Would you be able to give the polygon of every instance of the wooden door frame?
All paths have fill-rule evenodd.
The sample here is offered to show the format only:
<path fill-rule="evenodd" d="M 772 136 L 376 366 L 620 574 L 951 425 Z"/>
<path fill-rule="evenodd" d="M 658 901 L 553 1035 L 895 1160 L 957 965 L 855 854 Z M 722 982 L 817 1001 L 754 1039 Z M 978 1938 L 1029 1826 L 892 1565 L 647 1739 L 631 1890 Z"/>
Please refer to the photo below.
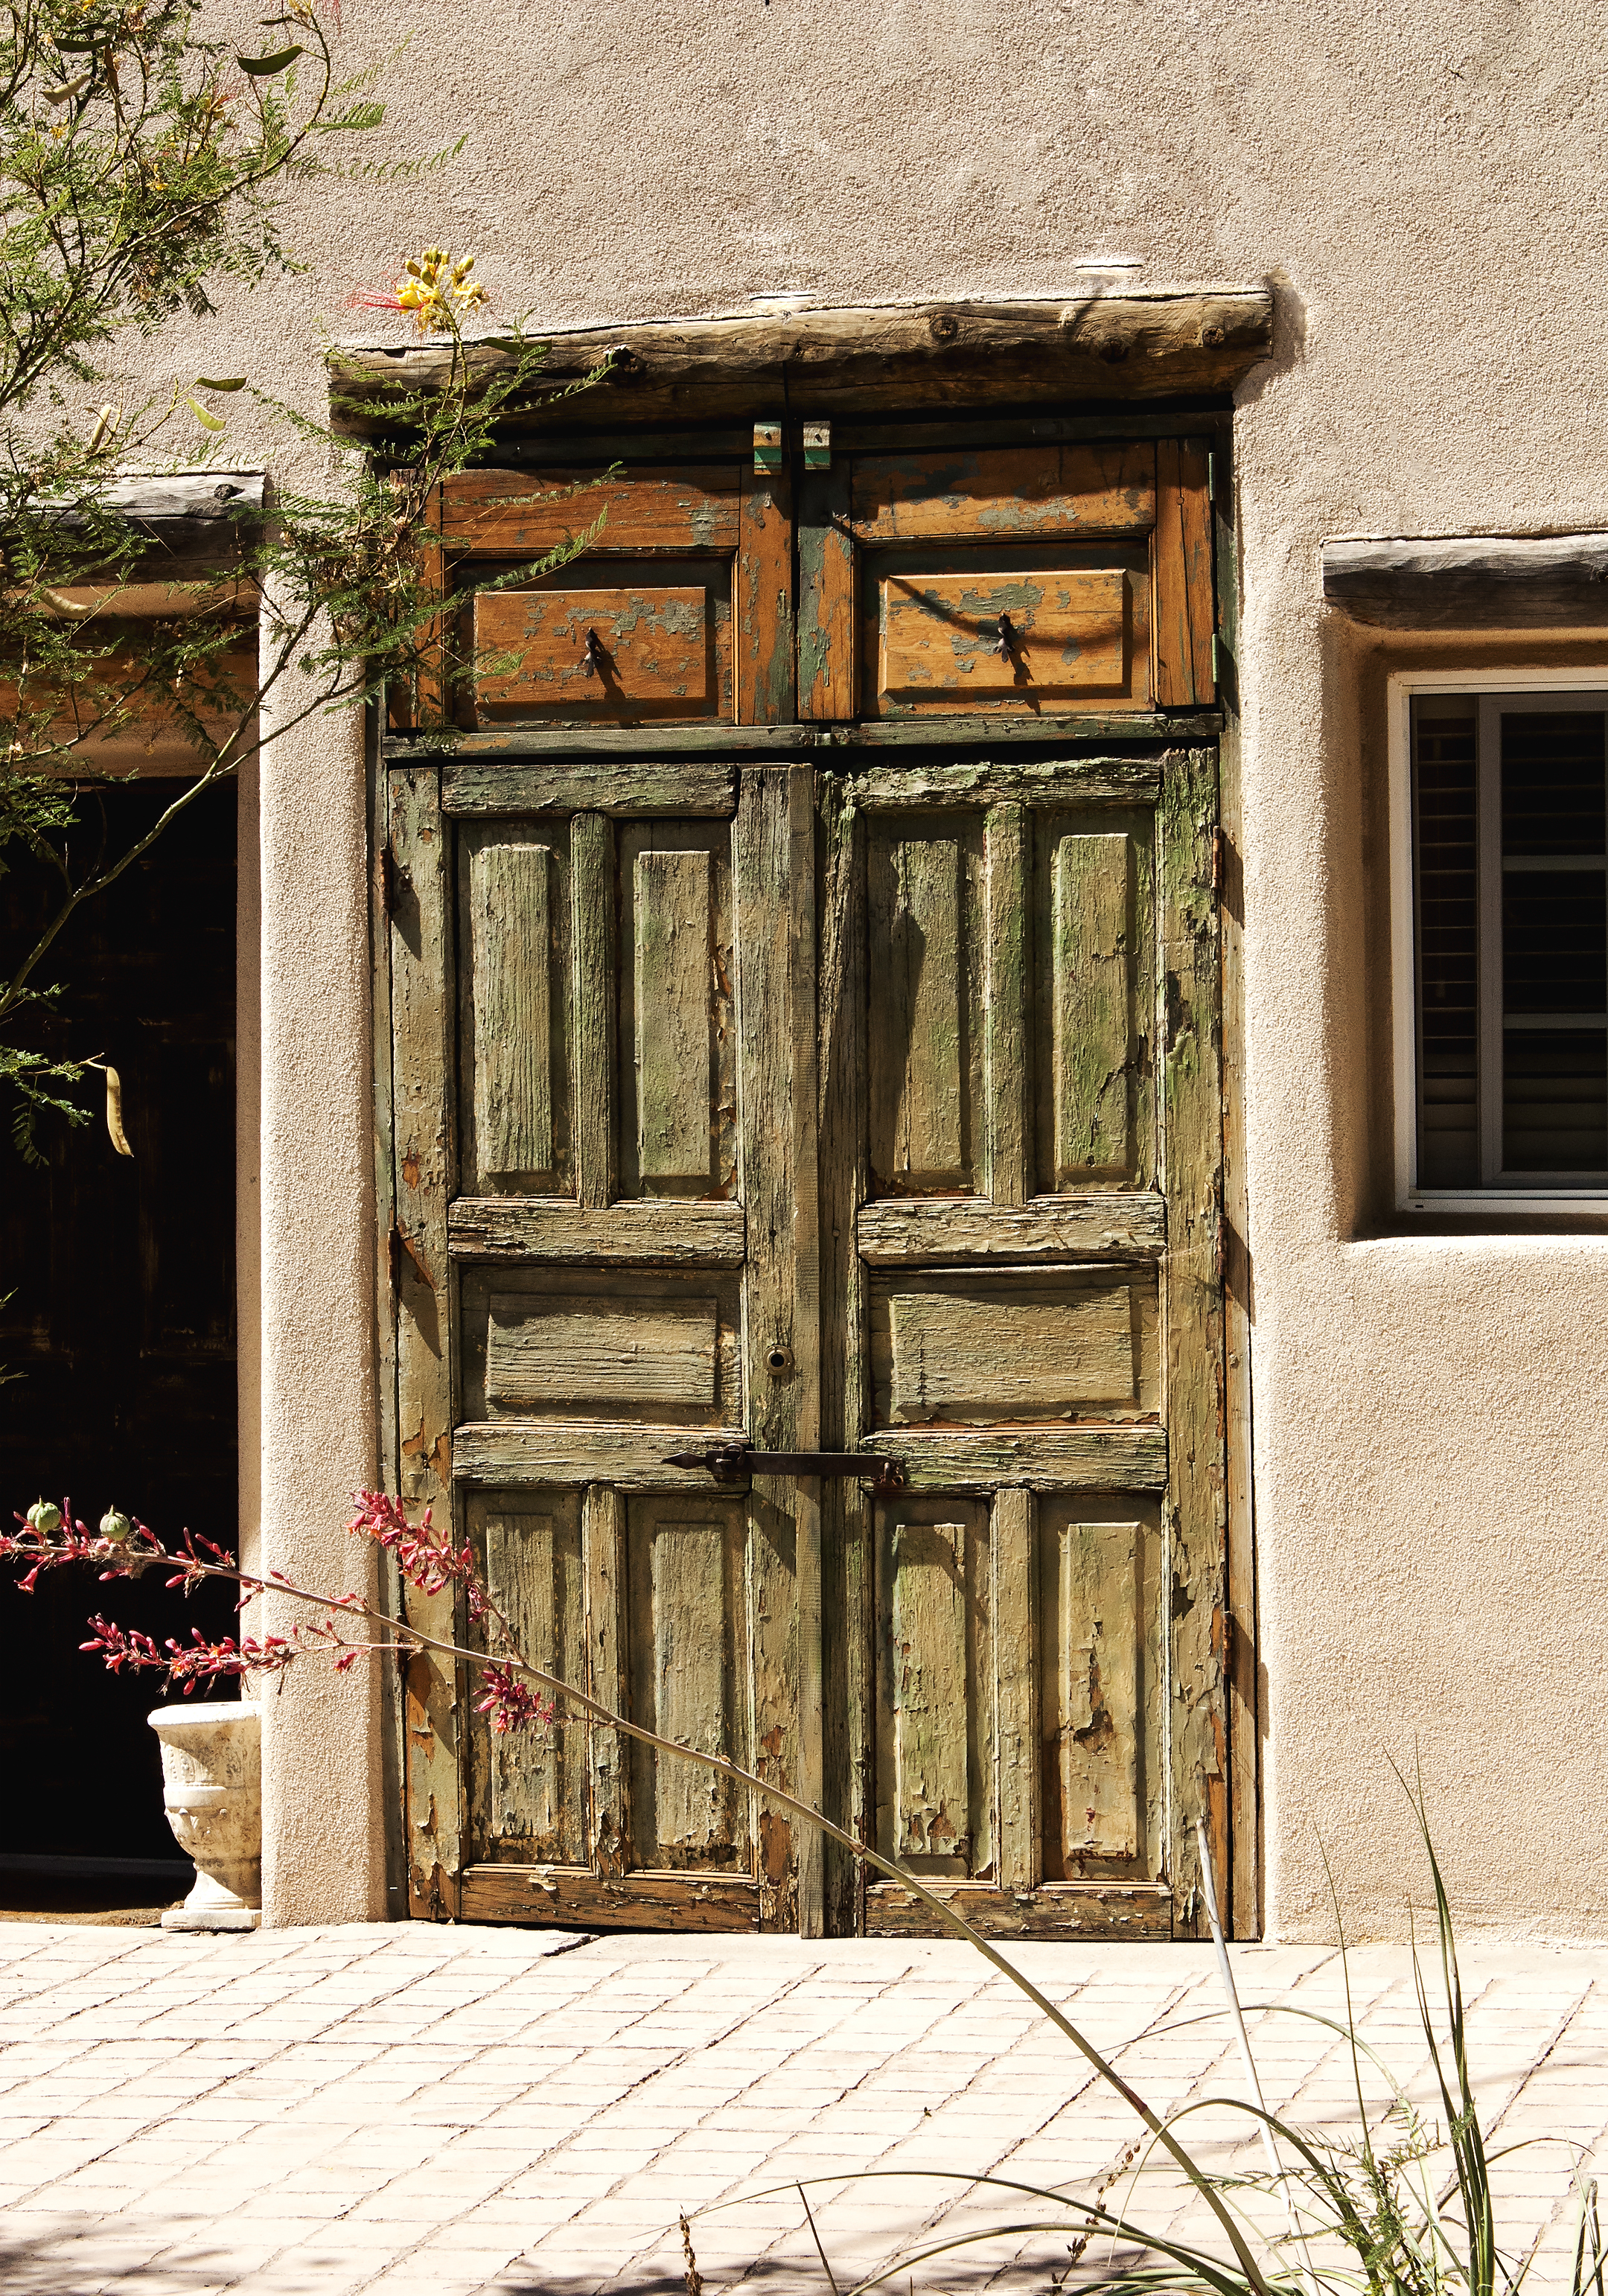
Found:
<path fill-rule="evenodd" d="M 881 445 L 918 433 L 923 446 L 985 434 L 997 441 L 1046 432 L 1078 437 L 1207 435 L 1213 447 L 1212 545 L 1216 558 L 1218 627 L 1214 651 L 1218 707 L 1167 711 L 1120 723 L 1083 717 L 1075 728 L 1079 742 L 1148 748 L 1164 735 L 1214 744 L 1218 760 L 1220 831 L 1209 867 L 1220 913 L 1223 1150 L 1223 1308 L 1227 1377 L 1223 1406 L 1227 1470 L 1227 1599 L 1212 1627 L 1227 1673 L 1226 1916 L 1238 1939 L 1260 1934 L 1261 1870 L 1260 1729 L 1251 1446 L 1251 1341 L 1254 1308 L 1244 1166 L 1242 954 L 1243 923 L 1237 683 L 1238 568 L 1227 409 L 1183 413 L 1164 407 L 1128 414 L 928 418 L 918 424 L 868 419 L 845 428 L 845 443 Z M 392 885 L 386 835 L 388 789 L 397 768 L 425 762 L 406 736 L 386 736 L 377 713 L 371 713 L 370 893 L 377 1233 L 376 1336 L 381 1456 L 393 1479 L 400 1448 L 396 1332 L 398 1268 L 397 1230 L 391 1095 L 392 985 L 388 955 Z M 642 734 L 601 728 L 583 737 L 541 733 L 467 738 L 438 771 L 467 777 L 523 771 L 545 782 L 562 758 L 573 776 L 607 774 L 606 760 L 630 750 L 649 767 L 655 753 L 687 767 L 698 757 L 765 755 L 768 763 L 822 763 L 818 750 L 882 742 L 890 728 L 782 725 Z M 387 1750 L 388 1857 L 393 1903 L 425 1915 L 452 1912 L 454 1891 L 443 1872 L 423 1893 L 409 1883 L 401 1808 L 406 1700 L 400 1685 L 391 1687 Z M 933 725 L 916 731 L 923 741 L 954 752 L 1069 736 L 1071 727 Z M 709 430 L 698 434 L 612 435 L 615 450 L 710 454 Z M 839 1871 L 827 1852 L 819 1887 L 824 1920 L 864 1885 Z M 829 1764 L 840 1686 L 823 1684 L 826 1757 Z M 823 1538 L 831 1546 L 839 1486 L 828 1492 Z M 824 1072 L 819 1091 L 824 1109 L 841 1081 Z M 824 1368 L 823 1404 L 830 1424 L 832 1370 Z M 833 1206 L 821 1204 L 823 1239 L 833 1234 Z"/>

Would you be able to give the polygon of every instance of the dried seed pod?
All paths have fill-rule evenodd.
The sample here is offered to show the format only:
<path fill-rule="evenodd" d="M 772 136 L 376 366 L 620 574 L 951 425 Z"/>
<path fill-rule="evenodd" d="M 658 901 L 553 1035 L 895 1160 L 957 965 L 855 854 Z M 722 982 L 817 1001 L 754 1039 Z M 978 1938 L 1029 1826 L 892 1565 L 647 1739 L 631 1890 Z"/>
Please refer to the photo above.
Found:
<path fill-rule="evenodd" d="M 105 1067 L 106 1086 L 106 1119 L 109 1135 L 115 1151 L 121 1156 L 132 1157 L 134 1152 L 126 1136 L 122 1119 L 122 1100 L 120 1080 L 117 1070 L 109 1065 Z"/>
<path fill-rule="evenodd" d="M 101 1537 L 112 1543 L 120 1545 L 131 1538 L 132 1521 L 124 1513 L 111 1507 L 102 1517 L 99 1527 Z"/>
<path fill-rule="evenodd" d="M 45 1501 L 42 1496 L 27 1512 L 27 1521 L 30 1528 L 42 1537 L 51 1537 L 60 1529 L 62 1521 L 62 1511 L 53 1503 Z"/>

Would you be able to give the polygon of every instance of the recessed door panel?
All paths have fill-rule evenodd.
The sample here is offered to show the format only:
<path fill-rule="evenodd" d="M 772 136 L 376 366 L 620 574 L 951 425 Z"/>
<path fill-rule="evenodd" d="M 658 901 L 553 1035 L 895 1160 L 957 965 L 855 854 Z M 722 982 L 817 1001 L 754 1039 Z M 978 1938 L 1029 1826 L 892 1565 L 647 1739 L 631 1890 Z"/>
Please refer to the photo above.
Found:
<path fill-rule="evenodd" d="M 629 1715 L 660 1735 L 748 1767 L 751 1749 L 747 1684 L 750 1640 L 745 1511 L 741 1501 L 633 1498 L 627 1517 Z M 637 1741 L 629 1752 L 629 1835 L 632 1868 L 750 1875 L 754 1864 L 749 1792 L 716 1772 L 675 1759 Z"/>
<path fill-rule="evenodd" d="M 506 710 L 525 717 L 553 711 L 569 718 L 603 717 L 696 718 L 714 714 L 722 681 L 718 640 L 718 595 L 704 584 L 669 586 L 649 579 L 635 585 L 492 593 L 477 598 L 474 612 L 477 709 L 485 719 Z M 724 681 L 729 699 L 729 658 Z"/>
<path fill-rule="evenodd" d="M 1062 1497 L 1040 1503 L 1038 1520 L 1043 1852 L 1046 1880 L 1069 1882 L 1153 1867 L 1161 1816 L 1161 1683 L 1165 1662 L 1161 1601 L 1161 1541 L 1153 1513 L 1135 1520 L 1115 1520 L 1115 1505 Z"/>
<path fill-rule="evenodd" d="M 950 1423 L 1129 1422 L 1159 1415 L 1161 1399 L 1156 1288 L 1153 1272 L 1110 1269 L 1047 1274 L 1023 1268 L 1003 1275 L 954 1271 L 873 1283 L 870 1314 L 875 1424 L 887 1427 Z"/>
<path fill-rule="evenodd" d="M 939 820 L 877 824 L 868 856 L 867 904 L 871 974 L 881 990 L 873 1007 L 871 1160 L 877 1193 L 971 1193 L 976 1184 L 982 1072 L 982 839 L 977 820 Z"/>
<path fill-rule="evenodd" d="M 472 1193 L 568 1193 L 572 1186 L 570 1135 L 569 1045 L 570 876 L 567 824 L 556 822 L 480 827 L 464 834 L 459 854 L 461 1043 L 468 1073 L 462 1112 L 464 1160 Z"/>
<path fill-rule="evenodd" d="M 737 1187 L 731 833 L 727 825 L 687 827 L 654 822 L 623 825 L 618 841 L 621 938 L 619 1027 L 621 1193 L 628 1196 L 730 1197 Z"/>
<path fill-rule="evenodd" d="M 991 1554 L 987 1510 L 973 1502 L 890 1502 L 877 1510 L 877 1847 L 923 1877 L 975 1878 L 991 1872 L 995 1819 L 993 1763 L 995 1726 Z"/>
<path fill-rule="evenodd" d="M 1040 701 L 1066 704 L 1074 695 L 1122 697 L 1129 685 L 1132 627 L 1128 576 L 1120 567 L 1019 574 L 886 572 L 881 587 L 879 694 L 891 704 L 964 709 Z"/>
<path fill-rule="evenodd" d="M 740 1277 L 733 1271 L 673 1273 L 663 1270 L 503 1269 L 467 1266 L 462 1282 L 463 1381 L 465 1412 L 474 1421 L 551 1421 L 557 1418 L 716 1427 L 738 1424 L 742 1409 Z"/>
<path fill-rule="evenodd" d="M 1032 882 L 1038 1186 L 1044 1193 L 1146 1187 L 1156 1167 L 1154 1058 L 1158 1015 L 1153 877 L 1153 825 L 1149 818 L 1112 810 L 1104 816 L 1046 812 L 1036 817 Z"/>
<path fill-rule="evenodd" d="M 536 1665 L 585 1690 L 587 1679 L 584 1575 L 578 1496 L 557 1491 L 533 1504 L 529 1493 L 479 1496 L 470 1508 L 469 1529 L 484 1564 L 491 1596 L 507 1619 L 518 1648 Z M 587 1735 L 586 1726 L 555 1704 L 552 1720 L 537 1729 L 481 1734 L 472 1797 L 481 1803 L 480 1822 L 489 1841 L 535 1862 L 585 1866 L 587 1857 Z"/>

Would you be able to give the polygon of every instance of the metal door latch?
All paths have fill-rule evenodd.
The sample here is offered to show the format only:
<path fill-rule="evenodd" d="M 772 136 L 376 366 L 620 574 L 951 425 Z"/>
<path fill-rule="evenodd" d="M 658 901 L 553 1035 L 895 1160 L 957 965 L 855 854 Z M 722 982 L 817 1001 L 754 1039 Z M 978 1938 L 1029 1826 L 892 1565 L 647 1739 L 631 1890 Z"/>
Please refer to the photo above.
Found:
<path fill-rule="evenodd" d="M 602 679 L 605 675 L 606 657 L 595 629 L 588 629 L 582 660 L 583 674 L 589 677 L 595 676 Z"/>
<path fill-rule="evenodd" d="M 756 1450 L 742 1443 L 727 1443 L 669 1456 L 664 1464 L 685 1469 L 706 1469 L 718 1482 L 738 1482 L 756 1474 L 793 1475 L 859 1480 L 880 1496 L 892 1496 L 905 1489 L 905 1470 L 897 1461 L 865 1453 L 832 1453 L 817 1451 L 773 1452 Z"/>
<path fill-rule="evenodd" d="M 1020 641 L 1020 636 L 1012 622 L 1008 613 L 1003 612 L 998 616 L 997 642 L 992 649 L 993 652 L 1008 664 L 1013 664 L 1015 650 Z"/>

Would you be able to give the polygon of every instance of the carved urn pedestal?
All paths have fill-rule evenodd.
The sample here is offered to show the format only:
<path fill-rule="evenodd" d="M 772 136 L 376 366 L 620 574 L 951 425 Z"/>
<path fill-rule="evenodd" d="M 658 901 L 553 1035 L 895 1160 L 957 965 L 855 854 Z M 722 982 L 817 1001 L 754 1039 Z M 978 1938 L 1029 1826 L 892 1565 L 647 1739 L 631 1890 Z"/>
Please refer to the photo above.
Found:
<path fill-rule="evenodd" d="M 260 1923 L 261 1882 L 260 1708 L 244 1701 L 168 1706 L 154 1710 L 148 1718 L 161 1743 L 166 1815 L 176 1839 L 198 1868 L 196 1883 L 183 1905 L 162 1913 L 164 1929 L 208 1931 L 255 1930 Z"/>

